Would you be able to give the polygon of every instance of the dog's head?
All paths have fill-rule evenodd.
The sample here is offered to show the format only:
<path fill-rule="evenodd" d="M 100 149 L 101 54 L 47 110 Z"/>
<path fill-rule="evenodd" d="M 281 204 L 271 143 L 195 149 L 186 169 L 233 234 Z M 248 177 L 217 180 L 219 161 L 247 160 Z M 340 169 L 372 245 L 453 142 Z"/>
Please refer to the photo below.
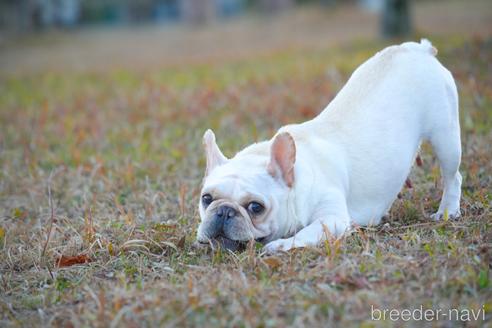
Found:
<path fill-rule="evenodd" d="M 203 139 L 206 155 L 207 166 L 199 204 L 199 209 L 201 220 L 196 239 L 203 244 L 219 237 L 241 242 L 248 241 L 253 239 L 264 243 L 280 237 L 285 227 L 285 220 L 288 213 L 288 194 L 294 183 L 294 169 L 296 150 L 294 141 L 290 134 L 284 133 L 276 135 L 272 141 L 252 145 L 229 160 L 224 156 L 217 145 L 212 131 L 208 130 L 205 134 Z"/>

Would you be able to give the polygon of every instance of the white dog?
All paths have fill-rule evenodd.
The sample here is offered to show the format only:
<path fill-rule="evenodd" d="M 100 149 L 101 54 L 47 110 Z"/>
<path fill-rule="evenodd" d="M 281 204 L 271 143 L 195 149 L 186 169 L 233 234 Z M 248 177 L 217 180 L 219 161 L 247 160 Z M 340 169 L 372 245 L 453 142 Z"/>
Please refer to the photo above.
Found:
<path fill-rule="evenodd" d="M 307 122 L 282 127 L 271 140 L 250 145 L 230 159 L 225 157 L 216 145 L 214 133 L 208 129 L 204 136 L 207 166 L 199 207 L 201 221 L 197 235 L 198 242 L 206 243 L 213 239 L 244 241 L 255 239 L 265 244 L 266 251 L 288 250 L 292 248 L 318 245 L 329 234 L 339 236 L 348 230 L 353 223 L 360 225 L 378 224 L 400 191 L 410 171 L 420 144 L 424 139 L 430 142 L 439 160 L 444 189 L 439 209 L 432 217 L 438 220 L 446 214 L 454 218 L 460 215 L 461 176 L 458 171 L 461 155 L 460 133 L 457 90 L 452 75 L 435 58 L 437 51 L 426 39 L 419 43 L 409 42 L 384 49 L 357 68 L 345 86 L 319 116 Z"/>

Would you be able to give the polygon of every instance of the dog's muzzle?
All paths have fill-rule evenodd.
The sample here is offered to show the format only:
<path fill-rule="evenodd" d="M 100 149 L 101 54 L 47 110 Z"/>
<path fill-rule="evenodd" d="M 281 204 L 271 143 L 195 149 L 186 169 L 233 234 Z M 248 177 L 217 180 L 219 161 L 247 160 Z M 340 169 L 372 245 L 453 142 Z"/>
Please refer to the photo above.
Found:
<path fill-rule="evenodd" d="M 228 222 L 228 221 L 232 219 L 237 215 L 237 211 L 231 207 L 226 205 L 223 205 L 218 208 L 216 213 L 213 218 L 213 223 L 209 226 L 208 233 L 208 238 L 215 238 L 223 233 L 224 227 Z"/>

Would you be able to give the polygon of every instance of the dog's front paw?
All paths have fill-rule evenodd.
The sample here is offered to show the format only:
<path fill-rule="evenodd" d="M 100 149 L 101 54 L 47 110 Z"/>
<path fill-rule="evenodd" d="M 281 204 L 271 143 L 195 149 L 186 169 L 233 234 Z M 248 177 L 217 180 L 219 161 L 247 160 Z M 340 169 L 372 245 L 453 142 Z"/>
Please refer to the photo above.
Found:
<path fill-rule="evenodd" d="M 286 239 L 281 239 L 275 240 L 265 245 L 263 249 L 267 254 L 270 254 L 278 252 L 285 251 L 284 252 L 294 248 L 299 247 L 300 246 L 295 245 L 294 241 L 291 237 Z"/>

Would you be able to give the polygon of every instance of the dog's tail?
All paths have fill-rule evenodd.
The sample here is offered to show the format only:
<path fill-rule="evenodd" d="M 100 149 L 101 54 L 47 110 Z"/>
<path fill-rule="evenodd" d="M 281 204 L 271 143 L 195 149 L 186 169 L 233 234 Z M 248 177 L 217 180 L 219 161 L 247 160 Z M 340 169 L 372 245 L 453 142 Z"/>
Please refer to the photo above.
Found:
<path fill-rule="evenodd" d="M 420 45 L 421 49 L 422 49 L 427 52 L 434 56 L 436 56 L 438 52 L 438 50 L 434 47 L 430 41 L 424 38 L 422 40 L 421 38 Z"/>
<path fill-rule="evenodd" d="M 414 42 L 408 42 L 402 43 L 398 48 L 398 46 L 386 48 L 389 49 L 404 49 L 412 51 L 415 51 L 436 56 L 438 51 L 437 50 L 432 44 L 429 40 L 422 38 L 424 39 L 421 39 L 420 43 Z"/>

